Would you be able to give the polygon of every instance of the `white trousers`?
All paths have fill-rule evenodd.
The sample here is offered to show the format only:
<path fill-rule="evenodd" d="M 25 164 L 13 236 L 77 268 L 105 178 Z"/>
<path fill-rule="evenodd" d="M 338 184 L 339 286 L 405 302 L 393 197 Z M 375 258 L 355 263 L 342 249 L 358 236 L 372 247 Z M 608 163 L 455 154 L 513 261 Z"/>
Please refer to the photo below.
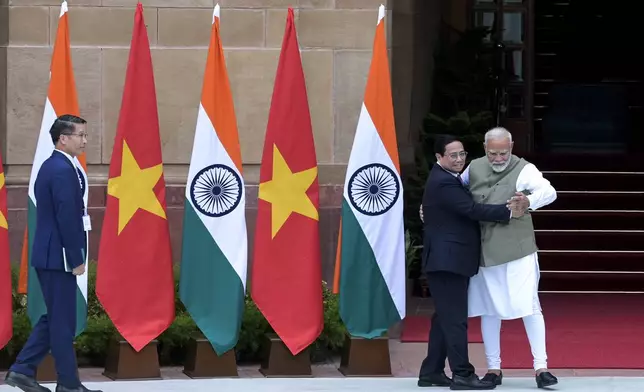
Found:
<path fill-rule="evenodd" d="M 533 314 L 522 318 L 531 349 L 533 360 L 533 365 L 535 370 L 547 368 L 546 337 L 545 322 L 537 295 L 535 294 L 533 302 Z M 501 370 L 500 336 L 501 326 L 502 322 L 500 318 L 493 316 L 481 316 L 481 327 L 488 369 L 497 370 Z"/>

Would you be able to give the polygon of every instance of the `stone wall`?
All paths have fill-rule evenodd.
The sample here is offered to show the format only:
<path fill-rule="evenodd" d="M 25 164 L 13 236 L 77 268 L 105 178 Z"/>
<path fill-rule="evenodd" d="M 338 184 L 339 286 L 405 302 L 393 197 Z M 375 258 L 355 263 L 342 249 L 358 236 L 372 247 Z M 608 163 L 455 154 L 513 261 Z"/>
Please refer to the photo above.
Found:
<path fill-rule="evenodd" d="M 321 184 L 321 237 L 326 278 L 331 273 L 346 164 L 352 144 L 369 65 L 379 5 L 388 2 L 388 39 L 391 49 L 393 86 L 397 128 L 402 159 L 409 164 L 413 136 L 428 105 L 432 45 L 440 0 L 218 0 L 221 6 L 222 34 L 237 113 L 246 181 L 248 185 L 248 217 L 250 238 L 254 230 L 256 188 L 273 83 L 289 5 L 294 7 L 312 118 Z M 26 189 L 47 90 L 48 70 L 60 7 L 59 0 L 0 0 L 0 136 L 9 192 L 11 250 L 12 260 L 18 261 L 26 217 Z M 213 0 L 143 0 L 145 20 L 152 49 L 160 122 L 170 221 L 176 260 L 180 252 L 181 222 L 184 187 L 191 151 L 212 16 Z M 120 106 L 136 0 L 69 0 L 69 18 L 73 60 L 81 113 L 89 122 L 88 157 L 93 225 L 91 257 L 96 256 L 105 196 L 106 178 Z"/>

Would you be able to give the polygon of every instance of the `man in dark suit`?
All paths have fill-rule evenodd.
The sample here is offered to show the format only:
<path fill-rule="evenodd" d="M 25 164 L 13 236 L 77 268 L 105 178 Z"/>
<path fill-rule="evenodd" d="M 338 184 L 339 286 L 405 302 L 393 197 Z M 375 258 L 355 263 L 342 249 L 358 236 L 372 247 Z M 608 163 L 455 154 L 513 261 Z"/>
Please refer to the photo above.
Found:
<path fill-rule="evenodd" d="M 87 142 L 86 121 L 73 115 L 63 115 L 54 121 L 50 133 L 55 149 L 50 157 L 44 161 L 38 172 L 34 187 L 37 208 L 36 217 L 36 228 L 31 253 L 31 264 L 35 269 L 47 310 L 35 326 L 28 340 L 7 374 L 5 382 L 26 392 L 42 392 L 50 390 L 37 383 L 34 377 L 39 364 L 51 350 L 58 376 L 56 392 L 90 392 L 79 380 L 73 345 L 76 323 L 77 276 L 85 273 L 86 232 L 90 226 L 81 191 L 81 179 L 72 158 L 82 153 Z"/>
<path fill-rule="evenodd" d="M 437 162 L 433 167 L 426 184 L 422 205 L 422 215 L 424 219 L 424 236 L 423 267 L 434 302 L 435 307 L 429 339 L 428 354 L 421 366 L 418 386 L 449 386 L 453 390 L 486 390 L 495 388 L 494 383 L 483 381 L 478 378 L 468 356 L 467 320 L 468 316 L 468 289 L 469 279 L 478 272 L 481 253 L 481 242 L 479 221 L 509 222 L 512 217 L 520 217 L 523 213 L 518 201 L 511 201 L 506 205 L 488 205 L 475 203 L 469 191 L 462 183 L 459 174 L 463 169 L 467 155 L 461 142 L 450 136 L 440 136 L 434 145 Z M 453 374 L 452 379 L 448 378 L 444 371 L 446 357 Z"/>

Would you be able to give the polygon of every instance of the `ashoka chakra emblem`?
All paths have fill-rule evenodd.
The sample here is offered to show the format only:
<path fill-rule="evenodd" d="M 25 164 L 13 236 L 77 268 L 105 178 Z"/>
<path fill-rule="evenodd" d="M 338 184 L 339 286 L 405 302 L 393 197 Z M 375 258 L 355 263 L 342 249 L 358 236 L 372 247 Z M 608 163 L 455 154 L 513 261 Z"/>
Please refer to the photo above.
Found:
<path fill-rule="evenodd" d="M 348 194 L 351 204 L 359 211 L 364 214 L 373 216 L 383 214 L 389 210 L 394 205 L 400 194 L 400 185 L 396 174 L 391 169 L 384 165 L 377 163 L 365 165 L 354 172 L 349 181 L 348 188 Z"/>
<path fill-rule="evenodd" d="M 242 192 L 242 183 L 238 174 L 228 166 L 220 164 L 215 164 L 204 168 L 197 173 L 191 183 L 190 194 L 193 204 L 202 214 L 212 217 L 220 217 L 225 215 L 235 209 L 241 200 Z"/>

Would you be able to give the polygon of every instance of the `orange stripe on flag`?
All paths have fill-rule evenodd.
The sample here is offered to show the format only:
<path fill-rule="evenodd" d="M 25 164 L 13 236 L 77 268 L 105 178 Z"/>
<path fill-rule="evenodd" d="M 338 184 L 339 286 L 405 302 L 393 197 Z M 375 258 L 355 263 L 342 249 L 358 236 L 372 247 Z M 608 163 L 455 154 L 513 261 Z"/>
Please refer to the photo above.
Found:
<path fill-rule="evenodd" d="M 59 19 L 59 23 L 51 62 L 51 78 L 48 91 L 48 97 L 57 116 L 65 114 L 79 115 L 79 110 L 72 63 L 68 25 L 68 16 L 65 12 Z"/>
<path fill-rule="evenodd" d="M 242 163 L 235 110 L 225 60 L 222 43 L 220 37 L 220 17 L 215 17 L 211 33 L 210 43 L 205 72 L 201 100 L 202 105 L 210 120 L 221 142 L 241 174 L 242 172 Z"/>
<path fill-rule="evenodd" d="M 80 115 L 71 54 L 68 20 L 68 13 L 65 11 L 59 18 L 50 67 L 50 72 L 51 78 L 49 82 L 48 94 L 48 98 L 57 117 L 65 114 Z M 23 294 L 27 293 L 29 257 L 28 227 L 26 228 L 23 238 L 23 246 L 21 255 L 21 259 L 18 292 Z M 87 171 L 86 158 L 86 154 L 82 153 L 78 158 L 86 173 Z"/>
<path fill-rule="evenodd" d="M 370 67 L 365 94 L 365 105 L 384 145 L 384 146 L 397 170 L 400 174 L 399 158 L 396 139 L 396 135 L 389 70 L 385 33 L 384 18 L 377 25 L 373 53 L 373 59 Z"/>
<path fill-rule="evenodd" d="M 23 245 L 21 255 L 20 269 L 18 286 L 17 291 L 21 294 L 27 294 L 28 278 L 29 252 L 28 254 L 28 227 L 25 227 L 23 238 Z"/>
<path fill-rule="evenodd" d="M 341 267 L 341 263 L 342 235 L 342 221 L 340 217 L 340 221 L 338 237 L 338 242 L 336 252 L 335 270 L 334 272 L 333 293 L 338 294 L 340 290 L 339 286 L 340 284 Z"/>

